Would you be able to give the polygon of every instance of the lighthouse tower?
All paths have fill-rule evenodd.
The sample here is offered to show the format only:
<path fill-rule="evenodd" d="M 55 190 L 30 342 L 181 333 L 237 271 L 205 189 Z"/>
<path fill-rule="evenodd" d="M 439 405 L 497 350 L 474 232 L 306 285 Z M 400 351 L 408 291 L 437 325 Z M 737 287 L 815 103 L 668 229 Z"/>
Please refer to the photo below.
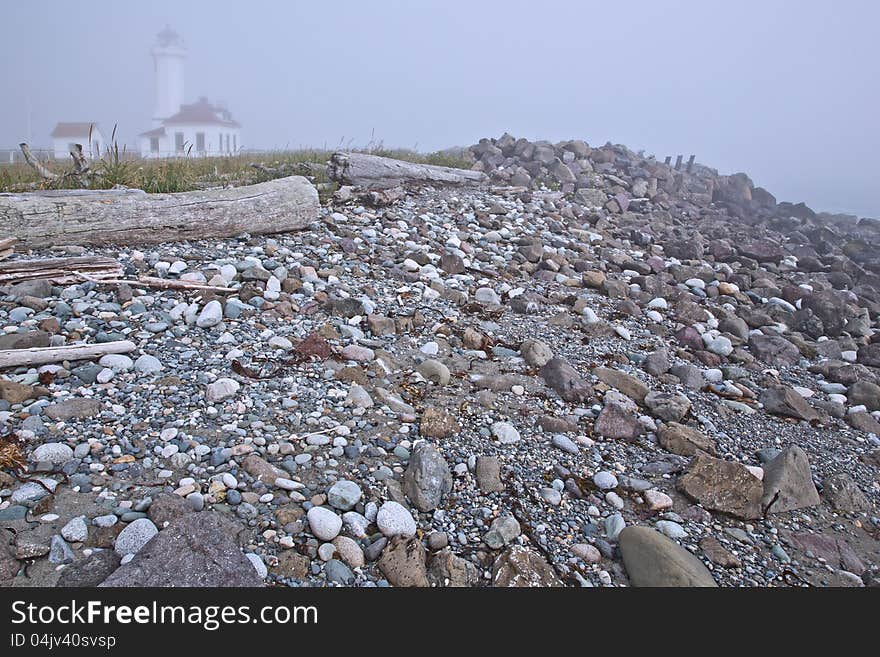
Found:
<path fill-rule="evenodd" d="M 184 64 L 187 53 L 183 40 L 174 30 L 167 26 L 157 36 L 156 44 L 151 50 L 154 66 L 156 86 L 156 104 L 152 119 L 154 127 L 160 126 L 163 120 L 168 118 L 180 111 L 184 98 Z"/>

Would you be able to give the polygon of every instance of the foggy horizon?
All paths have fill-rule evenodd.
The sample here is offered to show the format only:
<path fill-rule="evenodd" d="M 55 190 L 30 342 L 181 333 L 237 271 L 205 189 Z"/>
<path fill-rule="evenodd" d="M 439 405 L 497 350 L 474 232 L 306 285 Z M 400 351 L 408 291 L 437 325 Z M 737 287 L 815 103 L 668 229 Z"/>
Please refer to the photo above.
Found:
<path fill-rule="evenodd" d="M 694 2 L 634 3 L 613 7 L 594 2 L 491 2 L 357 3 L 343 0 L 330 7 L 307 4 L 196 2 L 181 5 L 162 0 L 139 6 L 101 1 L 78 6 L 45 0 L 6 7 L 8 33 L 2 42 L 5 103 L 0 108 L 0 149 L 13 149 L 21 141 L 45 148 L 56 122 L 97 122 L 107 138 L 118 123 L 118 143 L 134 145 L 138 134 L 150 129 L 154 97 L 153 66 L 149 52 L 160 30 L 169 24 L 186 42 L 185 103 L 203 97 L 224 102 L 242 127 L 242 147 L 260 149 L 366 147 L 370 142 L 431 152 L 509 133 L 515 136 L 556 141 L 579 138 L 597 146 L 609 141 L 662 158 L 681 154 L 725 173 L 744 172 L 782 201 L 805 202 L 814 209 L 880 218 L 876 155 L 880 142 L 875 117 L 880 96 L 880 49 L 872 35 L 880 15 L 877 3 L 749 2 L 727 5 Z"/>

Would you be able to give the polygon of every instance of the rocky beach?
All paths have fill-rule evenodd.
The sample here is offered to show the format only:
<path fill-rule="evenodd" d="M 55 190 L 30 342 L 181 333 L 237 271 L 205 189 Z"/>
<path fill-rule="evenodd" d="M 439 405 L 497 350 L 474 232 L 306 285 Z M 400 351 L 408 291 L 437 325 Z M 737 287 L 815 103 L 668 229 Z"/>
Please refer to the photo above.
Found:
<path fill-rule="evenodd" d="M 0 586 L 183 586 L 371 587 L 876 586 L 880 583 L 880 223 L 815 211 L 802 203 L 781 202 L 743 173 L 723 175 L 701 163 L 673 165 L 619 145 L 531 141 L 504 134 L 461 151 L 485 180 L 462 185 L 410 184 L 398 193 L 366 196 L 344 186 L 319 208 L 317 220 L 297 232 L 138 246 L 68 246 L 33 250 L 27 257 L 102 255 L 121 265 L 123 279 L 146 277 L 206 286 L 200 290 L 150 288 L 122 282 L 28 280 L 0 287 L 0 352 L 130 340 L 134 349 L 93 359 L 5 367 L 0 376 Z"/>

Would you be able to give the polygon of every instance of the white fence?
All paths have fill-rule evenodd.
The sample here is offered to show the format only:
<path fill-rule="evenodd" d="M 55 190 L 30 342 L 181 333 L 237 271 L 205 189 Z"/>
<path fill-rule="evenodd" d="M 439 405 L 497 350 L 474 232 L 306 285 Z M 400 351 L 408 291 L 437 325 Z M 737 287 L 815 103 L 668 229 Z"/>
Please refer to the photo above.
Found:
<path fill-rule="evenodd" d="M 234 153 L 226 152 L 188 151 L 151 152 L 146 157 L 142 156 L 138 149 L 133 146 L 119 146 L 119 159 L 131 160 L 180 157 L 189 158 L 214 157 L 231 157 L 252 154 L 256 155 L 266 153 L 279 152 L 274 150 L 241 149 Z M 0 149 L 0 165 L 8 164 L 21 163 L 25 161 L 20 149 Z M 69 161 L 69 156 L 62 158 L 56 158 L 54 150 L 45 148 L 31 148 L 32 152 L 38 160 L 45 162 L 58 160 Z"/>

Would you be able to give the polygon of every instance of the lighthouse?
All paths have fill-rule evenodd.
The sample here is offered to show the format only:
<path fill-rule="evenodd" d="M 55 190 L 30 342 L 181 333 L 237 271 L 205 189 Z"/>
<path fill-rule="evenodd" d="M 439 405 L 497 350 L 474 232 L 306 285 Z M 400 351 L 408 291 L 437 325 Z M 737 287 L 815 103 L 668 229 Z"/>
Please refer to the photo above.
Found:
<path fill-rule="evenodd" d="M 184 100 L 184 65 L 187 54 L 186 48 L 182 39 L 174 30 L 166 26 L 157 36 L 156 44 L 151 50 L 154 66 L 156 89 L 156 105 L 153 114 L 153 125 L 158 128 L 164 120 L 179 112 Z"/>
<path fill-rule="evenodd" d="M 152 129 L 139 134 L 139 151 L 144 158 L 203 156 L 225 156 L 239 153 L 242 146 L 240 126 L 223 103 L 212 102 L 206 97 L 201 97 L 195 102 L 184 104 L 184 65 L 187 55 L 187 50 L 181 37 L 168 26 L 157 35 L 155 44 L 150 51 L 154 64 L 156 91 L 156 102 L 152 117 Z"/>

